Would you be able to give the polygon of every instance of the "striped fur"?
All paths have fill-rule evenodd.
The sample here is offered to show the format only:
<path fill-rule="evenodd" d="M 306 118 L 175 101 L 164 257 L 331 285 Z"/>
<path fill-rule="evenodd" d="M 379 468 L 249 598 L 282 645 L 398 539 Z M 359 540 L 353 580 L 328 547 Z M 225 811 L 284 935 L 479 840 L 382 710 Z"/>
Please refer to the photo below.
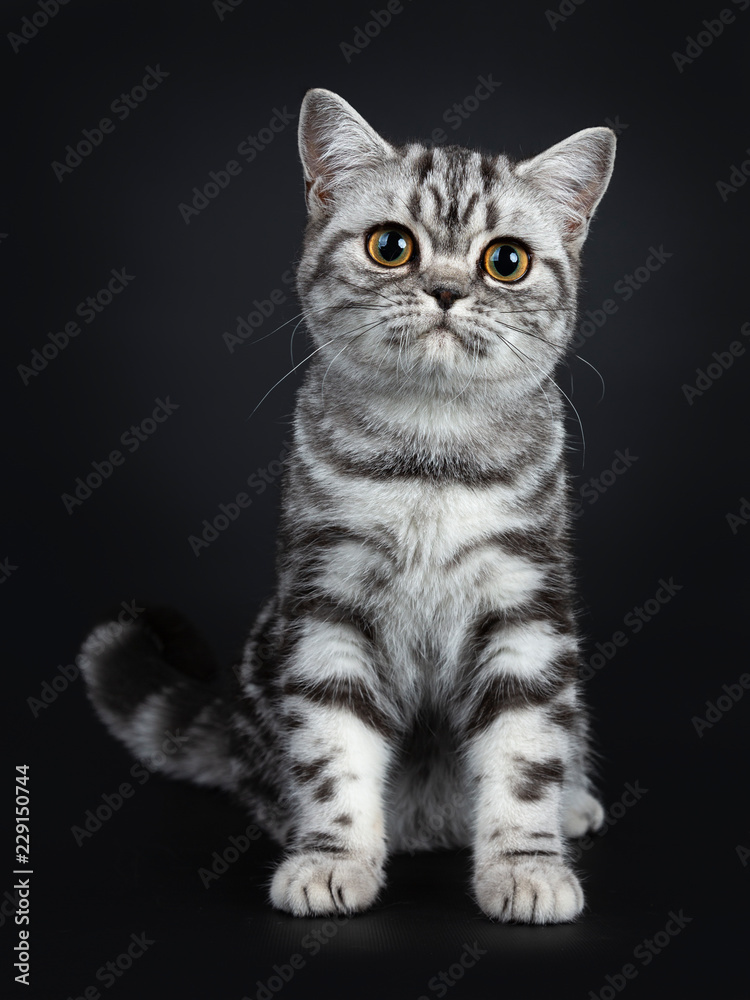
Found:
<path fill-rule="evenodd" d="M 152 754 L 169 729 L 182 728 L 186 740 L 163 767 L 168 773 L 229 789 L 286 851 L 270 886 L 272 904 L 299 915 L 361 910 L 372 903 L 382 885 L 387 852 L 472 845 L 475 859 L 474 890 L 481 909 L 498 920 L 544 923 L 571 920 L 584 905 L 580 885 L 565 861 L 565 839 L 600 825 L 603 811 L 588 787 L 586 718 L 578 683 L 579 652 L 569 547 L 564 410 L 552 376 L 566 349 L 573 326 L 581 245 L 612 168 L 615 138 L 608 129 L 589 129 L 521 164 L 456 147 L 390 146 L 340 97 L 318 89 L 307 94 L 300 116 L 300 142 L 310 218 L 298 273 L 298 290 L 315 351 L 299 394 L 282 494 L 277 587 L 256 620 L 236 673 L 209 680 L 177 654 L 174 635 L 191 636 L 182 620 L 152 611 L 108 642 L 103 625 L 84 644 L 83 659 L 93 701 L 115 734 L 140 756 Z M 532 250 L 531 270 L 518 284 L 502 284 L 480 269 L 481 252 L 498 237 L 516 238 Z M 406 228 L 416 240 L 417 256 L 402 267 L 379 266 L 366 253 L 366 235 L 385 222 Z"/>

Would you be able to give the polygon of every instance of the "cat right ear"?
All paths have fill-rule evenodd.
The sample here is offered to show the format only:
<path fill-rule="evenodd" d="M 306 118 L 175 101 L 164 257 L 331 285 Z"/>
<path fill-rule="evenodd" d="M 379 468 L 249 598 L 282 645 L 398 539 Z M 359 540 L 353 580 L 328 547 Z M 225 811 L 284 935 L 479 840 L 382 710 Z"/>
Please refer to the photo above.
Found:
<path fill-rule="evenodd" d="M 517 169 L 519 174 L 536 184 L 557 203 L 562 212 L 564 222 L 563 230 L 566 237 L 578 250 L 586 237 L 590 220 L 609 183 L 615 159 L 616 135 L 613 130 L 601 126 L 582 130 L 540 154 L 519 164 Z"/>
<path fill-rule="evenodd" d="M 329 213 L 336 189 L 351 180 L 359 169 L 384 161 L 394 154 L 393 147 L 379 136 L 349 104 L 333 92 L 319 88 L 307 91 L 300 110 L 298 133 L 299 150 L 305 176 L 307 206 L 311 216 Z"/>

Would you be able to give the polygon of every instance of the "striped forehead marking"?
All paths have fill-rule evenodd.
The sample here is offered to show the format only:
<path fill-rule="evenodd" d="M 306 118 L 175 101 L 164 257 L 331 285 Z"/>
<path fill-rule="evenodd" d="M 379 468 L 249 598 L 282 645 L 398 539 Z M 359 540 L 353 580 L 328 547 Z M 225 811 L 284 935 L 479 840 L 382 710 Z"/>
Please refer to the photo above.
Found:
<path fill-rule="evenodd" d="M 414 218 L 425 226 L 437 248 L 446 249 L 455 246 L 471 223 L 476 223 L 482 210 L 484 228 L 493 229 L 498 219 L 494 203 L 494 192 L 497 181 L 494 158 L 476 152 L 454 147 L 421 150 L 412 164 L 412 190 L 407 200 L 409 210 Z"/>

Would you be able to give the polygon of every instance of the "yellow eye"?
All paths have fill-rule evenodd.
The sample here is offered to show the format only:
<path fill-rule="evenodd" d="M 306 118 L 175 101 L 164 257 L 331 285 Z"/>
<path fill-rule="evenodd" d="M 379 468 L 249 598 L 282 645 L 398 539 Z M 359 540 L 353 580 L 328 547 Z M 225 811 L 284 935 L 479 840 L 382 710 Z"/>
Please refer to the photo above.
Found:
<path fill-rule="evenodd" d="M 389 267 L 400 266 L 410 260 L 414 252 L 414 241 L 410 234 L 401 228 L 390 226 L 376 229 L 369 237 L 367 241 L 367 250 L 371 258 L 377 263 Z"/>
<path fill-rule="evenodd" d="M 516 282 L 526 274 L 530 266 L 530 255 L 521 245 L 515 242 L 504 240 L 499 240 L 491 244 L 485 251 L 483 257 L 483 267 L 492 278 L 504 282 Z"/>

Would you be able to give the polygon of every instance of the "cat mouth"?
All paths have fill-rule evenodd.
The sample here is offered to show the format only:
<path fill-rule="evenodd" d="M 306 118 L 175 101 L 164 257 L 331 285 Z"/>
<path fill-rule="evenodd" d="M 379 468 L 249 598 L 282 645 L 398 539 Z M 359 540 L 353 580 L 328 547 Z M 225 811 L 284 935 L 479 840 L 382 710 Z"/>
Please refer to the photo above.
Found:
<path fill-rule="evenodd" d="M 417 340 L 428 338 L 434 335 L 441 338 L 450 338 L 459 340 L 460 338 L 456 330 L 443 319 L 436 323 L 431 325 L 416 335 Z"/>
<path fill-rule="evenodd" d="M 444 319 L 439 322 L 430 326 L 419 333 L 415 339 L 418 342 L 425 342 L 435 344 L 447 345 L 448 343 L 462 347 L 464 350 L 473 352 L 475 346 L 472 340 L 461 333 Z"/>

